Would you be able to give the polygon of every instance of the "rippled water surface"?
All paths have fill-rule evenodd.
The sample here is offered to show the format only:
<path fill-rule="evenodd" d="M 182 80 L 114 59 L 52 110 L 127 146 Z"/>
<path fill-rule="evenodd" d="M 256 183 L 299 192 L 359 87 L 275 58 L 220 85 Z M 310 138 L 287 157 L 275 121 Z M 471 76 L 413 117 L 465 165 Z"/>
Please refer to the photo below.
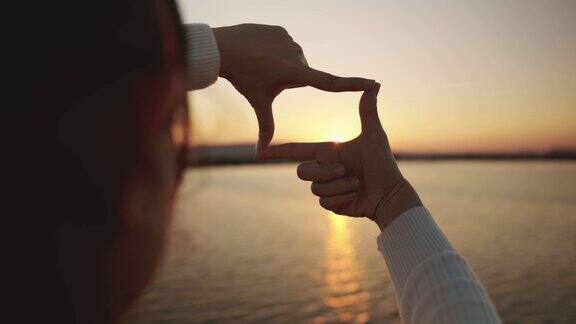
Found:
<path fill-rule="evenodd" d="M 399 322 L 397 303 L 384 261 L 376 248 L 377 227 L 365 219 L 353 219 L 334 215 L 320 208 L 308 185 L 295 177 L 295 165 L 272 165 L 210 168 L 190 171 L 187 175 L 177 201 L 172 237 L 165 260 L 156 279 L 128 317 L 128 323 L 252 322 L 277 323 L 371 322 L 386 323 Z M 504 321 L 508 323 L 576 323 L 576 163 L 544 162 L 402 162 L 401 168 L 456 248 L 465 256 L 493 299 Z"/>

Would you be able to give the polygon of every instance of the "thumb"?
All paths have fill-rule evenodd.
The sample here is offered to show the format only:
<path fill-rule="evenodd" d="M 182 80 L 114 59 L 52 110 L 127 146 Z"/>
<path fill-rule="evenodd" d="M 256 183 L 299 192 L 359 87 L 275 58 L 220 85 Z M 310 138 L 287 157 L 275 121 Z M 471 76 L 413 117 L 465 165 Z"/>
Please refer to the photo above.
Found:
<path fill-rule="evenodd" d="M 380 136 L 383 132 L 381 124 L 379 118 L 377 110 L 377 95 L 381 85 L 377 83 L 375 87 L 371 90 L 364 92 L 361 98 L 359 107 L 362 131 L 362 134 L 372 137 L 373 136 Z"/>
<path fill-rule="evenodd" d="M 259 127 L 259 133 L 257 145 L 256 147 L 258 152 L 262 148 L 266 147 L 271 141 L 273 137 L 274 131 L 274 121 L 272 109 L 272 103 L 273 99 L 266 98 L 258 101 L 253 105 L 254 107 Z"/>

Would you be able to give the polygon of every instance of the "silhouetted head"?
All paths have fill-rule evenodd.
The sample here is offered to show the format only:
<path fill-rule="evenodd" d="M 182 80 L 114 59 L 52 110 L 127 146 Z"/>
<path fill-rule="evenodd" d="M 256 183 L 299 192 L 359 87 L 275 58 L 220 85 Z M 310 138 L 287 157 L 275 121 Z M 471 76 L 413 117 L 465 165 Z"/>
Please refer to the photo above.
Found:
<path fill-rule="evenodd" d="M 171 213 L 172 200 L 184 166 L 188 120 L 184 76 L 185 53 L 183 37 L 175 2 L 162 0 L 100 0 L 91 2 L 49 3 L 43 8 L 36 7 L 26 23 L 34 27 L 29 31 L 23 30 L 21 38 L 28 45 L 20 50 L 26 59 L 24 87 L 28 96 L 11 112 L 10 119 L 13 123 L 7 130 L 10 137 L 6 152 L 9 174 L 6 184 L 11 188 L 10 201 L 20 225 L 13 230 L 19 236 L 16 253 L 11 263 L 20 286 L 13 298 L 16 305 L 31 310 L 21 313 L 22 319 L 38 316 L 51 323 L 78 322 L 107 322 L 115 320 L 137 297 L 150 279 L 160 258 Z"/>

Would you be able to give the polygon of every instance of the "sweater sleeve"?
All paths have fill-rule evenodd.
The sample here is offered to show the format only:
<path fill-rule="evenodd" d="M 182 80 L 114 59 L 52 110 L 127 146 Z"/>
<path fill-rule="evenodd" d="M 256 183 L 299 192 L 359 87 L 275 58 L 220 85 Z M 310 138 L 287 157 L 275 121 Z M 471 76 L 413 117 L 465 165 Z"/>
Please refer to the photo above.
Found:
<path fill-rule="evenodd" d="M 189 90 L 195 90 L 204 88 L 215 82 L 218 77 L 220 68 L 220 58 L 216 40 L 211 28 L 205 24 L 192 23 L 184 25 L 186 39 L 187 59 L 187 66 L 186 73 Z"/>
<path fill-rule="evenodd" d="M 381 233 L 377 239 L 379 251 L 383 254 L 395 288 L 402 320 L 407 323 L 500 323 L 499 317 L 489 297 L 481 284 L 465 261 L 452 246 L 432 218 L 428 210 L 423 207 L 417 207 L 404 212 Z"/>

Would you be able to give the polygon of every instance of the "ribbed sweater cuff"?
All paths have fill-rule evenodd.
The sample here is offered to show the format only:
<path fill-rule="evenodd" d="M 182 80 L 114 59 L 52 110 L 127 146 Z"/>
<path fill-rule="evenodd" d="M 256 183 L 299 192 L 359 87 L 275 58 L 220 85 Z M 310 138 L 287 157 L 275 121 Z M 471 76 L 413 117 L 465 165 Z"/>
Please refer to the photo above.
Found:
<path fill-rule="evenodd" d="M 454 251 L 452 246 L 438 227 L 427 209 L 423 207 L 416 207 L 405 212 L 394 220 L 377 238 L 378 248 L 383 255 L 387 264 L 393 284 L 399 297 L 403 296 L 403 292 L 407 279 L 416 266 L 432 256 L 447 251 Z"/>
<path fill-rule="evenodd" d="M 187 75 L 188 86 L 190 90 L 202 89 L 215 82 L 218 77 L 220 70 L 220 58 L 216 40 L 212 30 L 208 25 L 195 23 L 184 25 L 186 37 L 187 55 L 187 67 L 186 71 Z"/>

